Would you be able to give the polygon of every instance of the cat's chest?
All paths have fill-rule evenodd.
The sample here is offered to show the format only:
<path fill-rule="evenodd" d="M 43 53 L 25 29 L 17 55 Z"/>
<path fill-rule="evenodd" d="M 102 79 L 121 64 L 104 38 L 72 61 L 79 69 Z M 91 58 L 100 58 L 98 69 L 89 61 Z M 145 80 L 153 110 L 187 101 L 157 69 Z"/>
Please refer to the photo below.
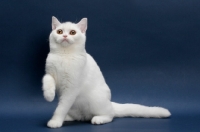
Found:
<path fill-rule="evenodd" d="M 46 72 L 52 75 L 53 75 L 56 80 L 66 79 L 71 77 L 76 73 L 78 73 L 82 66 L 83 60 L 83 58 L 81 58 L 78 56 L 69 55 L 67 56 L 63 55 L 59 55 L 49 54 L 46 62 Z"/>
<path fill-rule="evenodd" d="M 49 55 L 47 59 L 47 68 L 51 68 L 56 70 L 59 71 L 66 71 L 66 69 L 70 68 L 70 64 L 71 65 L 76 62 L 72 62 L 72 58 L 71 57 L 63 56 L 53 55 Z"/>

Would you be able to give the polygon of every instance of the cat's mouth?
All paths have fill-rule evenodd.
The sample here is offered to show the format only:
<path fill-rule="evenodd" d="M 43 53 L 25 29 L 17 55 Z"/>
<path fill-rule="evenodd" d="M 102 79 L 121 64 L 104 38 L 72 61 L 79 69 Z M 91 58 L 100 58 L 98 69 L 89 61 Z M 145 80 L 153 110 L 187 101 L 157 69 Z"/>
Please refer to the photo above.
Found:
<path fill-rule="evenodd" d="M 65 47 L 66 46 L 70 45 L 71 44 L 70 40 L 67 39 L 63 39 L 60 43 L 61 45 Z"/>
<path fill-rule="evenodd" d="M 67 39 L 63 39 L 61 43 L 65 42 L 69 43 Z"/>

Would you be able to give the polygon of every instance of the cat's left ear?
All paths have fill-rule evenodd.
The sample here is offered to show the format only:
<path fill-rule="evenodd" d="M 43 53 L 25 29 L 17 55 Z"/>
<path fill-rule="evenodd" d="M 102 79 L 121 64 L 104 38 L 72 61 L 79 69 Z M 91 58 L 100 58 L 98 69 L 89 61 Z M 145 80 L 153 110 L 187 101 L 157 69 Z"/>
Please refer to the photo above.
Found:
<path fill-rule="evenodd" d="M 57 18 L 53 16 L 52 17 L 52 30 L 55 30 L 56 28 L 57 27 L 61 24 Z"/>
<path fill-rule="evenodd" d="M 87 29 L 87 18 L 83 18 L 82 20 L 81 18 L 81 21 L 77 23 L 77 24 L 80 29 L 82 33 L 85 33 Z"/>

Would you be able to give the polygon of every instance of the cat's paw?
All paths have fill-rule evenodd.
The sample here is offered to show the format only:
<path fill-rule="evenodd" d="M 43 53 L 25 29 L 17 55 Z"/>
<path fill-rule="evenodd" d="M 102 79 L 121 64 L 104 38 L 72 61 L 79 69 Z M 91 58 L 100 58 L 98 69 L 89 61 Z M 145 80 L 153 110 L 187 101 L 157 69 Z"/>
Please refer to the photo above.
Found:
<path fill-rule="evenodd" d="M 103 120 L 102 119 L 98 117 L 94 117 L 91 122 L 92 124 L 97 125 L 104 124 Z"/>
<path fill-rule="evenodd" d="M 92 124 L 99 125 L 111 122 L 112 120 L 112 118 L 108 116 L 96 116 L 92 118 L 91 122 Z"/>
<path fill-rule="evenodd" d="M 54 99 L 55 95 L 55 91 L 53 90 L 45 90 L 44 93 L 44 97 L 47 101 L 52 102 Z"/>
<path fill-rule="evenodd" d="M 47 124 L 48 127 L 53 128 L 58 128 L 62 126 L 62 122 L 57 120 L 52 120 L 54 119 L 50 120 Z"/>

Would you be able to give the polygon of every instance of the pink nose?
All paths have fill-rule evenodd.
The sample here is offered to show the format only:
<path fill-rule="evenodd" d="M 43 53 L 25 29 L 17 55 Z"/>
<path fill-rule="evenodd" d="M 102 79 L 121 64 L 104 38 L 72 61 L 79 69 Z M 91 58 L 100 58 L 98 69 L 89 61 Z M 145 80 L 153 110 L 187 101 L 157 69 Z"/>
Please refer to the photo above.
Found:
<path fill-rule="evenodd" d="M 63 35 L 64 38 L 68 37 L 66 36 L 68 35 Z"/>

